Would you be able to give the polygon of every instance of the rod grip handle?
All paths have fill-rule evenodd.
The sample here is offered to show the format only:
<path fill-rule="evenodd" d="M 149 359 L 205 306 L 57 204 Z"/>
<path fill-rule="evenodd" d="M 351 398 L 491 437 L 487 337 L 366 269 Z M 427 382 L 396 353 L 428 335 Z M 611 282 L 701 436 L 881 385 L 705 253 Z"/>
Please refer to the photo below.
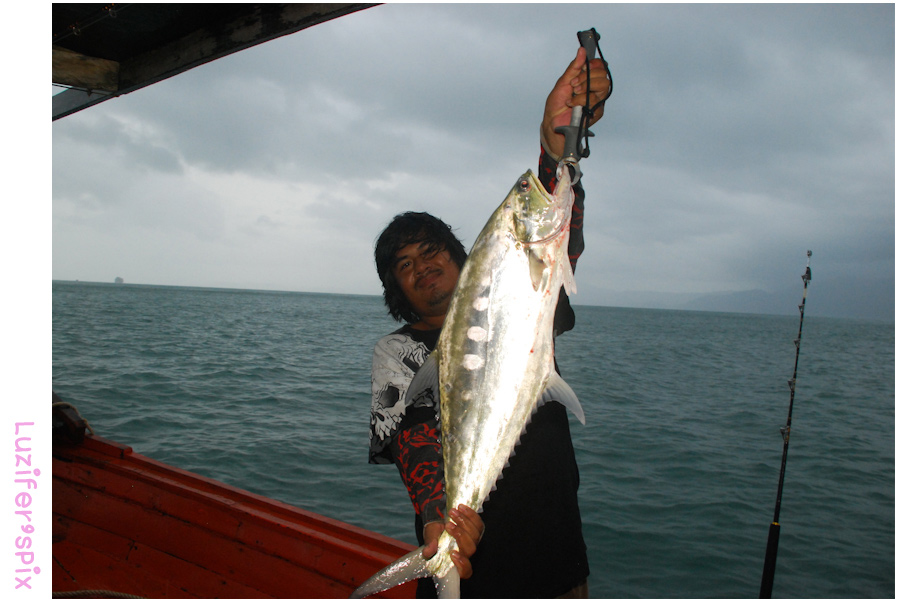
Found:
<path fill-rule="evenodd" d="M 780 532 L 780 525 L 777 521 L 770 524 L 764 567 L 762 576 L 759 599 L 768 599 L 772 597 L 772 592 Z"/>

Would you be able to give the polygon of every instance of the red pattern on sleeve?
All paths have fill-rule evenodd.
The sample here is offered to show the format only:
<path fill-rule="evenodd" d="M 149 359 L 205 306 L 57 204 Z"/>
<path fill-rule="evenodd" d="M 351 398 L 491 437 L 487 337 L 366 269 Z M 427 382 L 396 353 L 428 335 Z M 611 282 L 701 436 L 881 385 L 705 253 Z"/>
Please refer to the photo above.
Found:
<path fill-rule="evenodd" d="M 416 513 L 422 517 L 423 524 L 444 518 L 444 508 L 445 504 L 443 482 L 442 452 L 439 440 L 439 433 L 433 423 L 419 423 L 399 432 L 395 440 L 397 449 L 395 456 L 397 466 L 408 492 Z"/>

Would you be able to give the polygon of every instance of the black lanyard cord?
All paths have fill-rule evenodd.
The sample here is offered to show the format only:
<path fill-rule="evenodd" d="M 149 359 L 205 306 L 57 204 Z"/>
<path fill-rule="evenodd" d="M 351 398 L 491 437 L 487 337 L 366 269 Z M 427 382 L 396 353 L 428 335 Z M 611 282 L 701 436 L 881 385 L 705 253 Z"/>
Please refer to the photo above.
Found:
<path fill-rule="evenodd" d="M 599 46 L 599 33 L 593 28 L 577 34 L 581 45 L 585 47 L 587 52 L 586 63 L 586 72 L 587 78 L 585 103 L 578 128 L 578 141 L 583 140 L 584 148 L 579 150 L 580 158 L 587 158 L 590 154 L 588 139 L 592 134 L 588 130 L 588 125 L 591 121 L 597 109 L 603 106 L 606 100 L 611 96 L 613 89 L 613 80 L 608 63 L 605 59 Z M 592 107 L 588 105 L 591 91 L 590 86 L 590 63 L 594 56 L 595 51 L 605 66 L 609 83 L 609 89 L 607 95 Z"/>

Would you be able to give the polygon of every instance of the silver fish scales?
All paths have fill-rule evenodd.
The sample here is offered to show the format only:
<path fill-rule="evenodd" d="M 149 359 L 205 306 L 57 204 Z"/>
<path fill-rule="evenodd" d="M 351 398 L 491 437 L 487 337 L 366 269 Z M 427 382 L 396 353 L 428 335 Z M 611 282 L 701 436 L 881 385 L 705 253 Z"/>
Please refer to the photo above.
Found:
<path fill-rule="evenodd" d="M 569 170 L 561 166 L 554 195 L 550 195 L 530 170 L 521 176 L 480 233 L 461 272 L 436 348 L 408 387 L 408 400 L 427 386 L 439 387 L 445 489 L 448 509 L 463 504 L 480 511 L 538 405 L 552 399 L 565 404 L 584 423 L 584 416 L 575 394 L 554 370 L 553 321 L 560 290 L 564 285 L 570 295 L 575 293 L 574 275 L 568 257 L 569 228 L 574 197 Z M 444 531 L 439 540 L 437 553 L 426 562 L 419 548 L 373 576 L 354 593 L 354 598 L 370 595 L 412 579 L 430 575 L 435 579 L 440 597 L 459 597 L 459 577 L 449 554 L 456 548 L 456 540 Z"/>

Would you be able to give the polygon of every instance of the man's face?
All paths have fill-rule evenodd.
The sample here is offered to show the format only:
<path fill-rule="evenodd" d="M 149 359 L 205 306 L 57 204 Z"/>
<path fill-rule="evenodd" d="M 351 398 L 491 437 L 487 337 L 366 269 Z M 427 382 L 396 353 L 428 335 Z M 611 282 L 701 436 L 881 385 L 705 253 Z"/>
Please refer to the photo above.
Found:
<path fill-rule="evenodd" d="M 459 276 L 459 269 L 447 250 L 437 250 L 429 247 L 428 243 L 413 243 L 403 247 L 396 253 L 393 273 L 405 296 L 416 312 L 424 320 L 428 318 L 442 318 L 446 313 Z"/>

